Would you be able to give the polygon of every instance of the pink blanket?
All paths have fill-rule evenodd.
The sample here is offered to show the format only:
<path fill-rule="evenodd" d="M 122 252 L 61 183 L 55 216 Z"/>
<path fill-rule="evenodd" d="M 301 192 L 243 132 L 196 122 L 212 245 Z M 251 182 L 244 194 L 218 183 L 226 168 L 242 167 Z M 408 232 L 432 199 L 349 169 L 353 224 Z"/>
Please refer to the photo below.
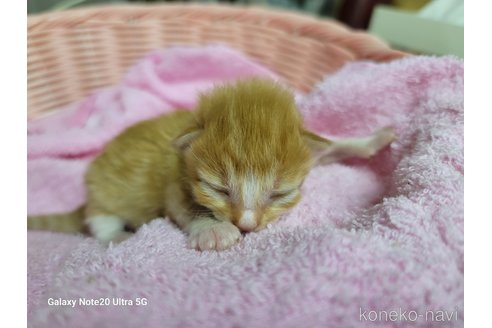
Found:
<path fill-rule="evenodd" d="M 185 248 L 185 235 L 166 218 L 154 220 L 125 242 L 107 249 L 94 239 L 47 232 L 28 232 L 28 322 L 31 327 L 417 327 L 463 327 L 463 62 L 454 58 L 412 57 L 385 64 L 354 62 L 328 77 L 310 94 L 300 97 L 298 103 L 309 127 L 327 136 L 361 136 L 385 125 L 395 126 L 399 139 L 391 147 L 370 161 L 354 161 L 313 168 L 305 183 L 303 201 L 269 229 L 246 235 L 239 245 L 225 252 L 199 252 Z M 111 137 L 133 122 L 180 107 L 193 108 L 198 91 L 208 89 L 215 83 L 253 75 L 276 76 L 230 49 L 215 46 L 202 48 L 179 48 L 152 53 L 135 65 L 119 85 L 105 89 L 55 115 L 29 123 L 28 150 L 28 214 L 68 210 L 83 202 L 82 174 L 88 162 Z"/>

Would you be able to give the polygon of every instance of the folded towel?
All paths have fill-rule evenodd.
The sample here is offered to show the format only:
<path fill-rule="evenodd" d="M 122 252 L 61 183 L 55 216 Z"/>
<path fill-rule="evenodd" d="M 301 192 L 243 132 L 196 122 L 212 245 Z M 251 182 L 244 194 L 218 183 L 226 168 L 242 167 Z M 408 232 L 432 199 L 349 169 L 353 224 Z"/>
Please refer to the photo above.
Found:
<path fill-rule="evenodd" d="M 246 235 L 238 245 L 224 252 L 202 252 L 186 249 L 186 236 L 166 218 L 155 220 L 144 226 L 131 238 L 121 244 L 106 248 L 94 239 L 47 232 L 28 231 L 28 322 L 31 327 L 393 327 L 463 327 L 463 61 L 454 58 L 411 57 L 389 63 L 354 62 L 322 81 L 310 94 L 299 98 L 299 106 L 309 128 L 327 136 L 341 137 L 363 135 L 383 126 L 393 125 L 399 139 L 371 160 L 360 160 L 315 167 L 306 179 L 301 203 L 266 230 Z M 103 90 L 55 115 L 29 124 L 28 198 L 30 214 L 70 209 L 83 201 L 82 172 L 93 155 L 122 128 L 140 119 L 182 107 L 192 108 L 197 91 L 208 88 L 216 81 L 232 80 L 247 75 L 275 76 L 231 50 L 208 48 L 174 49 L 149 55 L 134 67 L 121 85 Z M 186 59 L 209 56 L 208 65 L 186 65 Z M 76 299 L 76 305 L 54 306 L 49 302 Z M 82 305 L 88 301 L 107 301 L 114 305 Z"/>

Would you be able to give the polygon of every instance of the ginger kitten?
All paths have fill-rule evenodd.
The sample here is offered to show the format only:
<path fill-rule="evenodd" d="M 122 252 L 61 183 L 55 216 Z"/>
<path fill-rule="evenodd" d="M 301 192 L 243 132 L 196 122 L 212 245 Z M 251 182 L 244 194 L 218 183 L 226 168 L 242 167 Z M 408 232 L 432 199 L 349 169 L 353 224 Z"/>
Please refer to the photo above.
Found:
<path fill-rule="evenodd" d="M 103 151 L 89 166 L 85 178 L 87 198 L 84 206 L 70 213 L 28 218 L 28 228 L 80 233 L 87 227 L 92 235 L 103 241 L 117 241 L 128 237 L 125 228 L 138 229 L 141 225 L 157 217 L 168 216 L 187 234 L 189 247 L 201 250 L 223 250 L 237 243 L 243 232 L 258 231 L 298 203 L 301 197 L 300 188 L 306 175 L 317 160 L 335 161 L 354 156 L 368 158 L 395 139 L 391 129 L 383 129 L 366 138 L 349 139 L 330 141 L 305 130 L 291 93 L 280 85 L 268 80 L 251 79 L 216 88 L 208 94 L 202 96 L 195 112 L 180 111 L 141 122 L 129 128 L 108 144 Z"/>

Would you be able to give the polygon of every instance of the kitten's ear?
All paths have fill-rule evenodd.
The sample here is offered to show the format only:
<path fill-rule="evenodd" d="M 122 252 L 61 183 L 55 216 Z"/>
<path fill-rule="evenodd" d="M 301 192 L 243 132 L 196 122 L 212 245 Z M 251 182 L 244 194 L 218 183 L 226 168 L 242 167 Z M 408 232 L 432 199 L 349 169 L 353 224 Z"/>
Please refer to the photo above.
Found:
<path fill-rule="evenodd" d="M 177 150 L 182 151 L 183 151 L 188 148 L 193 141 L 202 133 L 202 130 L 197 128 L 192 128 L 194 129 L 189 129 L 180 135 L 173 141 L 173 145 Z"/>
<path fill-rule="evenodd" d="M 302 129 L 301 133 L 307 145 L 311 151 L 315 159 L 319 159 L 325 155 L 329 152 L 332 145 L 333 145 L 333 141 L 324 138 L 312 132 Z"/>

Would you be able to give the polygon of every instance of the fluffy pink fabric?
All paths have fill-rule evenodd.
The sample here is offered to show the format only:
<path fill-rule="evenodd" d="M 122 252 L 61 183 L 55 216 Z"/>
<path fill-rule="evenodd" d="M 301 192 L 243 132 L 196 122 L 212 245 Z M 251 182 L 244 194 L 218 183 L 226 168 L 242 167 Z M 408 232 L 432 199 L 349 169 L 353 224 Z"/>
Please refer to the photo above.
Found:
<path fill-rule="evenodd" d="M 143 227 L 130 240 L 107 249 L 94 239 L 46 232 L 28 232 L 28 320 L 31 327 L 417 327 L 462 327 L 463 320 L 463 62 L 453 58 L 413 57 L 385 64 L 364 62 L 352 63 L 326 79 L 310 94 L 300 99 L 299 104 L 309 127 L 322 134 L 334 136 L 364 135 L 384 125 L 394 126 L 400 139 L 370 161 L 354 161 L 313 168 L 305 183 L 303 200 L 298 206 L 266 230 L 249 234 L 233 249 L 222 252 L 199 252 L 185 248 L 185 235 L 167 219 L 158 219 Z M 107 89 L 62 113 L 29 125 L 29 214 L 69 209 L 82 201 L 81 173 L 90 157 L 123 126 L 178 106 L 192 107 L 198 89 L 208 88 L 212 81 L 231 80 L 250 73 L 273 76 L 268 71 L 249 62 L 230 49 L 180 49 L 152 54 L 135 66 L 120 86 Z M 133 306 L 79 306 L 79 299 L 121 298 L 134 300 Z M 192 59 L 206 57 L 231 56 L 227 62 L 210 60 L 204 69 Z M 77 299 L 76 307 L 47 305 L 50 299 Z M 184 59 L 194 63 L 186 66 L 183 76 L 173 69 L 182 66 Z M 438 311 L 446 311 L 452 318 L 440 323 Z M 136 298 L 147 298 L 147 305 L 135 305 Z M 393 310 L 398 312 L 397 322 L 388 315 Z M 435 311 L 434 322 L 427 311 Z"/>

